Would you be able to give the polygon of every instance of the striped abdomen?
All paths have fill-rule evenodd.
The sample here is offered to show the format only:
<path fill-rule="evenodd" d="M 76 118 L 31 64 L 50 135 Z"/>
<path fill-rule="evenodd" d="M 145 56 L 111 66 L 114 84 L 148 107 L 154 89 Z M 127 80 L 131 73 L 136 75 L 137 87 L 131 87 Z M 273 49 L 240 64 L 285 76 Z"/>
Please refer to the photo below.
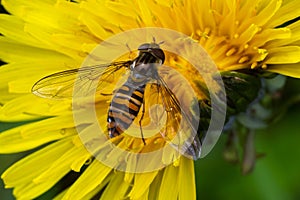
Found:
<path fill-rule="evenodd" d="M 138 114 L 139 111 L 143 102 L 144 94 L 145 84 L 139 85 L 135 85 L 128 81 L 118 89 L 115 93 L 109 107 L 107 122 L 108 122 L 108 131 L 111 138 L 121 134 L 130 126 Z"/>

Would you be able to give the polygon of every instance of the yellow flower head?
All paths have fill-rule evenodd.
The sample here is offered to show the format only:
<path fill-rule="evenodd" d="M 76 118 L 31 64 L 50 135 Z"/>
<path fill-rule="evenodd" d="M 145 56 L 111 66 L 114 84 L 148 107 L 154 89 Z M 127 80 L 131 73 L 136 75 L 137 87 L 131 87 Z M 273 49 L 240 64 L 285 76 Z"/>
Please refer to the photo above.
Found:
<path fill-rule="evenodd" d="M 84 100 L 72 103 L 70 99 L 60 100 L 39 98 L 31 93 L 32 86 L 43 77 L 57 72 L 79 68 L 87 56 L 99 60 L 90 53 L 100 43 L 120 33 L 137 28 L 154 27 L 171 29 L 189 36 L 190 40 L 202 46 L 220 71 L 245 70 L 256 72 L 267 71 L 300 78 L 299 64 L 300 60 L 300 21 L 286 23 L 300 15 L 300 5 L 298 0 L 226 0 L 222 1 L 174 0 L 153 1 L 155 0 L 105 1 L 91 0 L 79 1 L 49 0 L 45 1 L 2 0 L 2 4 L 11 15 L 0 14 L 0 58 L 5 64 L 0 69 L 1 76 L 0 83 L 0 120 L 6 122 L 29 121 L 31 122 L 2 132 L 0 136 L 0 153 L 14 153 L 40 147 L 37 151 L 14 164 L 1 175 L 7 188 L 14 188 L 13 193 L 19 199 L 32 199 L 43 194 L 72 171 L 81 172 L 80 177 L 73 183 L 66 185 L 64 190 L 57 194 L 56 199 L 90 199 L 97 194 L 101 194 L 101 199 L 196 199 L 196 193 L 193 161 L 183 156 L 169 158 L 172 163 L 154 171 L 143 173 L 121 172 L 103 164 L 93 157 L 87 145 L 100 144 L 89 138 L 84 144 L 83 133 L 93 131 L 89 117 L 85 117 L 80 112 L 92 105 L 96 108 L 97 120 L 105 131 L 107 116 L 103 115 L 108 109 L 110 98 L 104 95 L 91 103 Z M 122 149 L 128 148 L 137 153 L 146 153 L 163 147 L 167 143 L 159 133 L 146 139 L 146 146 L 141 140 L 122 134 L 107 140 Z M 167 52 L 166 63 L 176 68 L 189 82 L 196 91 L 195 96 L 199 99 L 205 99 L 206 95 L 195 82 L 201 78 L 182 57 Z M 177 128 L 171 120 L 166 136 L 172 138 Z M 104 156 L 107 156 L 101 145 L 92 149 Z M 150 124 L 151 115 L 146 113 L 142 125 Z M 74 112 L 82 117 L 80 123 L 74 122 Z M 130 51 L 132 47 L 124 41 L 124 49 Z M 130 52 L 122 57 L 131 57 Z M 147 92 L 144 98 L 149 99 Z M 192 75 L 194 80 L 188 80 Z"/>

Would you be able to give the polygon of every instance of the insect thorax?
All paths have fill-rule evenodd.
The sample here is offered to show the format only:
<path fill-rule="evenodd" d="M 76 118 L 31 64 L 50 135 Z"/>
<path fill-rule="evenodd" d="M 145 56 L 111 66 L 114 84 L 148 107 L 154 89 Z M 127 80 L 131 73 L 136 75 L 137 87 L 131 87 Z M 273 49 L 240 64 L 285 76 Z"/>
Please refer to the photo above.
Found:
<path fill-rule="evenodd" d="M 131 78 L 133 82 L 140 83 L 146 83 L 150 81 L 152 79 L 156 79 L 154 78 L 158 77 L 157 67 L 158 67 L 162 64 L 162 60 L 161 60 L 154 56 L 150 53 L 141 53 L 135 60 L 130 67 L 131 72 L 130 73 L 130 80 Z"/>

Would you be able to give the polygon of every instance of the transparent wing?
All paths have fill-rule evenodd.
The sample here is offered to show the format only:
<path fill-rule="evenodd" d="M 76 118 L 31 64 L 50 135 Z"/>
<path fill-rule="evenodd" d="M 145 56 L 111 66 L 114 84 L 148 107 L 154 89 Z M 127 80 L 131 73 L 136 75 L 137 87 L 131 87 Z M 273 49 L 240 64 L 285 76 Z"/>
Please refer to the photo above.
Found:
<path fill-rule="evenodd" d="M 156 87 L 159 94 L 161 103 L 165 110 L 167 115 L 167 119 L 165 129 L 161 130 L 161 134 L 165 139 L 170 141 L 174 148 L 178 148 L 179 152 L 183 154 L 196 160 L 200 157 L 201 149 L 201 143 L 197 134 L 198 122 L 196 122 L 190 107 L 192 105 L 180 105 L 180 103 L 165 81 L 160 77 L 158 77 L 157 80 L 158 83 Z M 176 134 L 174 136 L 174 129 Z"/>
<path fill-rule="evenodd" d="M 32 93 L 38 96 L 45 98 L 54 98 L 58 99 L 65 98 L 70 98 L 75 96 L 80 97 L 88 96 L 94 94 L 95 90 L 98 91 L 105 87 L 105 85 L 109 83 L 114 81 L 116 77 L 115 73 L 121 69 L 125 69 L 129 67 L 132 61 L 124 61 L 122 62 L 117 62 L 106 65 L 97 65 L 84 67 L 77 69 L 73 69 L 60 72 L 52 74 L 43 78 L 36 82 L 32 88 Z"/>

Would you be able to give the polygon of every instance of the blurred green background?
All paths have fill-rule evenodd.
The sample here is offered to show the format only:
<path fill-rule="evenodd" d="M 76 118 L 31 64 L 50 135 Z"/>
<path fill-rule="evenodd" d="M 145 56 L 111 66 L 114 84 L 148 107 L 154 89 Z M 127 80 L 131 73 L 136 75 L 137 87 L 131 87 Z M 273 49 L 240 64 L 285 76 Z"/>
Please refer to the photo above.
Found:
<path fill-rule="evenodd" d="M 296 200 L 300 199 L 300 135 L 299 131 L 300 127 L 300 104 L 298 103 L 290 107 L 282 119 L 268 128 L 257 132 L 255 139 L 256 152 L 265 153 L 265 156 L 257 160 L 254 171 L 248 175 L 242 175 L 240 166 L 231 164 L 227 162 L 223 159 L 223 152 L 227 138 L 227 136 L 223 135 L 211 153 L 203 159 L 197 161 L 195 166 L 197 185 L 197 195 L 198 199 L 214 200 L 218 199 L 225 200 L 235 200 L 241 199 L 246 200 L 250 199 L 261 200 Z M 300 94 L 300 80 L 289 78 L 285 89 L 284 98 L 288 98 L 292 95 Z M 0 174 L 15 161 L 24 156 L 24 154 L 13 154 L 11 155 L 0 155 L 0 164 L 1 162 Z M 11 194 L 12 190 L 5 190 L 1 180 L 0 191 L 0 200 L 9 200 L 14 199 Z M 0 123 L 0 129 L 4 130 L 15 124 L 6 124 Z"/>
<path fill-rule="evenodd" d="M 234 200 L 242 199 L 246 200 L 250 199 L 261 200 L 300 200 L 300 136 L 299 132 L 300 124 L 300 107 L 294 106 L 281 121 L 269 128 L 256 134 L 255 143 L 256 151 L 265 153 L 264 157 L 257 159 L 254 171 L 248 175 L 241 175 L 241 171 L 240 166 L 230 164 L 222 159 L 222 151 L 224 147 L 225 139 L 224 136 L 210 155 L 196 163 L 197 189 L 197 193 L 198 199 L 209 199 Z"/>

